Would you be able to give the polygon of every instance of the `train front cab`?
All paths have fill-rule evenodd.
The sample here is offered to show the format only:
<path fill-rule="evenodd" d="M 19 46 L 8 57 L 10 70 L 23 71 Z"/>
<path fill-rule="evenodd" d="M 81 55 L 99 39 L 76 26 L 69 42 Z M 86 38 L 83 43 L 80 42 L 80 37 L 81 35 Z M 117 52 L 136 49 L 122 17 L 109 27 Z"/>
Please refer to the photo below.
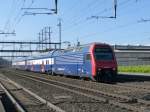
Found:
<path fill-rule="evenodd" d="M 116 78 L 117 72 L 117 64 L 116 59 L 114 53 L 112 49 L 109 45 L 105 44 L 95 44 L 93 45 L 92 45 L 90 50 L 91 54 L 92 71 L 92 75 L 95 80 L 99 82 L 114 82 Z"/>

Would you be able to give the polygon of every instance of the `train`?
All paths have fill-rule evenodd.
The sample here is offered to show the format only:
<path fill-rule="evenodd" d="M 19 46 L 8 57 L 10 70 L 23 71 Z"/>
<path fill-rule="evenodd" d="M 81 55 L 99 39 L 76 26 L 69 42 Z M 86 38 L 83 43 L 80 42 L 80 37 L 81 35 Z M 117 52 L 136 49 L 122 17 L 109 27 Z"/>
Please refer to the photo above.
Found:
<path fill-rule="evenodd" d="M 61 74 L 59 75 L 78 77 L 91 79 L 99 82 L 108 81 L 115 81 L 117 74 L 117 63 L 114 51 L 110 45 L 103 43 L 94 42 L 89 44 L 88 44 L 66 49 L 64 50 L 54 50 L 38 55 L 32 56 L 16 59 L 12 62 L 12 67 L 18 69 L 30 71 L 35 72 L 47 73 L 52 75 L 57 74 Z"/>

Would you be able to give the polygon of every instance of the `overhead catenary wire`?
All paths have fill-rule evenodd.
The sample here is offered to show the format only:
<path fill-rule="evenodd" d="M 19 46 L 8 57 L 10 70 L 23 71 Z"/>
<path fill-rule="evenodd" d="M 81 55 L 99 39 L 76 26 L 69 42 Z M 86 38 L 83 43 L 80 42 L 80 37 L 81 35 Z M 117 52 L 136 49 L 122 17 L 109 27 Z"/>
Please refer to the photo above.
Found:
<path fill-rule="evenodd" d="M 35 2 L 37 0 L 32 0 L 30 4 L 29 4 L 27 8 L 24 9 L 25 3 L 26 0 L 24 0 L 24 2 L 20 9 L 19 13 L 18 14 L 15 18 L 12 26 L 13 27 L 15 28 L 21 21 L 23 17 L 27 14 L 27 15 L 31 15 L 44 14 L 48 14 L 49 15 L 53 13 L 48 13 L 50 12 L 46 13 L 40 12 L 39 13 L 33 12 L 35 13 L 29 12 L 27 12 L 28 9 L 32 9 L 34 9 L 34 8 L 33 8 L 32 7 L 32 6 Z M 40 10 L 41 9 L 54 11 L 54 13 L 58 14 L 57 13 L 57 6 L 58 0 L 55 0 L 55 7 L 56 9 L 55 10 L 53 9 L 43 8 L 39 8 Z M 35 8 L 36 9 L 38 9 L 38 8 Z"/>
<path fill-rule="evenodd" d="M 21 14 L 22 11 L 23 12 L 24 13 L 26 10 L 24 12 L 22 10 L 21 8 L 23 7 L 20 8 L 20 13 L 20 14 L 18 14 L 22 16 L 18 17 L 18 20 L 17 18 L 14 24 L 14 27 L 21 22 L 21 21 L 24 16 L 25 15 Z M 32 0 L 28 7 L 29 8 L 34 4 L 35 0 Z"/>
<path fill-rule="evenodd" d="M 23 11 L 20 9 L 25 6 L 26 0 L 22 0 L 19 2 L 14 0 L 11 7 L 12 7 L 10 13 L 10 14 L 7 21 L 6 22 L 4 28 L 4 30 L 7 30 L 7 32 L 11 30 L 13 30 L 14 33 L 14 30 L 17 24 L 19 24 L 23 17 L 23 13 L 22 15 Z M 35 0 L 32 0 L 28 7 L 31 7 L 33 4 Z"/>
<path fill-rule="evenodd" d="M 129 27 L 134 25 L 139 24 L 139 20 L 132 20 L 134 21 L 124 24 L 115 26 L 115 27 L 110 28 L 103 30 L 105 31 L 100 31 L 92 33 L 88 33 L 82 36 L 80 36 L 80 39 L 83 39 L 84 37 L 89 38 L 87 37 L 98 35 L 98 34 L 103 35 L 101 34 L 108 32 L 106 33 L 113 31 L 124 28 Z M 123 6 L 130 2 L 131 1 L 133 0 L 126 0 L 122 2 L 121 5 L 122 6 Z M 142 19 L 146 21 L 144 22 L 148 22 L 150 20 L 148 19 Z M 79 25 L 81 25 L 80 23 Z M 135 4 L 135 1 L 134 2 Z M 137 19 L 138 19 L 138 18 L 137 17 Z M 80 28 L 81 28 L 81 27 L 80 26 Z"/>
<path fill-rule="evenodd" d="M 82 20 L 82 16 L 85 16 L 83 15 L 87 16 L 87 13 L 90 12 L 92 12 L 90 11 L 96 9 L 96 8 L 101 6 L 101 4 L 102 6 L 104 2 L 105 4 L 105 0 L 99 1 L 92 1 L 94 0 L 91 1 L 84 7 L 80 9 L 77 10 L 81 10 L 79 14 L 78 12 L 78 14 L 73 16 L 73 17 L 66 19 L 67 23 L 65 24 L 68 24 L 68 27 L 73 26 L 74 26 L 74 22 L 77 23 L 79 23 L 77 22 Z M 77 4 L 82 4 L 80 2 Z"/>
<path fill-rule="evenodd" d="M 117 14 L 116 16 L 117 13 L 116 10 L 117 12 L 117 7 L 123 6 L 124 5 L 130 1 L 132 0 L 126 0 L 122 2 L 118 2 L 115 0 L 114 1 L 114 7 L 112 8 L 113 7 L 107 8 L 95 14 L 90 17 L 88 17 L 88 19 L 93 18 L 98 19 L 111 18 L 116 18 Z M 113 16 L 109 16 L 103 15 L 103 16 L 100 14 L 107 12 L 111 10 L 114 10 L 114 15 Z"/>
<path fill-rule="evenodd" d="M 10 19 L 14 10 L 14 8 L 15 0 L 13 0 L 12 3 L 10 10 L 11 8 L 11 10 L 8 16 L 8 18 L 4 26 L 3 31 L 5 31 L 7 27 L 10 22 Z"/>
<path fill-rule="evenodd" d="M 137 21 L 140 23 L 143 23 L 150 22 L 150 19 L 146 19 L 142 18 L 141 19 Z"/>
<path fill-rule="evenodd" d="M 14 16 L 13 17 L 14 13 L 18 10 L 17 8 L 22 4 L 22 0 L 20 2 L 19 2 L 15 0 L 13 0 L 11 5 L 10 12 L 8 15 L 8 20 L 7 18 L 6 22 L 4 26 L 4 29 L 2 30 L 9 32 L 10 30 L 12 19 Z M 24 1 L 26 0 L 23 0 Z"/>
<path fill-rule="evenodd" d="M 79 9 L 82 10 L 81 13 L 80 12 L 78 16 L 76 15 L 72 18 L 74 19 L 72 19 L 68 22 L 66 19 L 67 23 L 65 23 L 69 25 L 67 27 L 66 30 L 63 31 L 66 31 L 72 29 L 72 28 L 77 26 L 78 25 L 84 24 L 84 23 L 88 21 L 86 19 L 88 18 L 84 17 L 84 18 L 81 16 L 87 16 L 87 13 L 91 11 L 90 10 L 93 10 L 93 7 L 95 10 L 98 6 L 103 5 L 104 2 L 105 4 L 105 0 L 98 2 L 93 2 L 95 3 L 94 7 L 91 1 L 87 6 L 86 5 L 83 9 Z M 106 12 L 104 11 L 102 12 L 100 13 L 102 13 Z M 90 6 L 92 9 L 89 9 Z M 91 6 L 88 5 L 91 4 Z M 87 10 L 88 8 L 89 10 Z"/>
<path fill-rule="evenodd" d="M 74 20 L 76 22 L 72 22 L 65 30 L 62 31 L 67 32 L 68 30 L 72 30 L 71 29 L 80 25 L 80 26 L 88 22 L 88 20 L 92 17 L 86 17 L 82 19 L 80 16 L 80 20 L 78 17 L 79 20 L 77 22 Z M 106 8 L 100 11 L 95 14 L 93 14 L 93 16 L 95 15 L 99 15 L 94 17 L 97 17 L 107 12 L 112 10 L 112 7 L 109 8 Z M 121 8 L 121 6 L 126 5 L 128 3 L 130 3 L 128 2 L 132 0 L 125 0 L 123 1 L 118 3 L 118 7 Z M 82 12 L 84 12 L 85 17 L 86 15 L 86 14 L 83 10 Z M 102 4 L 102 1 L 101 2 Z M 83 15 L 82 14 L 82 16 L 83 16 Z M 98 17 L 98 19 L 99 19 L 99 18 Z"/>
<path fill-rule="evenodd" d="M 52 14 L 57 14 L 58 11 L 57 11 L 58 10 L 58 0 L 54 0 L 55 7 L 51 9 L 51 8 L 41 8 L 41 7 L 29 7 L 29 8 L 22 8 L 23 11 L 25 9 L 26 10 L 26 12 L 24 12 L 24 15 L 34 15 L 35 16 L 35 15 L 41 15 L 41 14 L 45 14 L 45 15 L 52 15 Z M 36 12 L 37 10 L 42 10 L 38 12 Z M 43 10 L 46 11 L 46 12 L 41 12 Z M 30 12 L 27 11 L 29 10 Z M 33 12 L 34 11 L 34 12 Z M 48 11 L 48 12 L 47 12 Z"/>
<path fill-rule="evenodd" d="M 96 35 L 101 34 L 101 35 L 105 33 L 112 32 L 119 29 L 125 28 L 136 25 L 137 24 L 139 24 L 143 22 L 138 22 L 141 20 L 137 20 L 135 21 L 134 21 L 124 24 L 113 27 L 105 30 L 101 32 L 99 32 L 89 33 L 79 37 L 81 38 L 79 39 L 82 39 L 86 37 L 87 38 L 91 36 L 95 36 Z"/>
<path fill-rule="evenodd" d="M 71 26 L 67 27 L 69 29 L 63 30 L 66 31 L 67 30 L 67 31 L 73 28 L 78 27 L 79 25 L 82 25 L 82 26 L 88 23 L 89 24 L 89 22 L 86 20 L 87 16 L 85 18 L 84 17 L 82 17 L 81 16 L 79 17 L 77 16 L 77 18 L 73 18 L 78 20 L 72 20 L 73 22 L 71 24 L 69 24 Z M 105 13 L 111 10 L 112 8 L 110 8 L 110 9 L 108 8 L 108 9 L 104 9 L 103 11 L 101 11 L 101 13 L 98 14 L 100 15 Z M 120 2 L 124 2 L 123 5 L 126 4 L 126 2 L 132 1 L 131 0 L 120 1 Z M 84 13 L 84 10 L 81 12 L 81 14 Z M 91 7 L 95 7 L 92 4 Z M 86 11 L 85 12 L 88 12 L 89 9 Z M 86 13 L 84 14 L 87 15 Z M 135 2 L 135 0 L 133 0 Z M 86 6 L 88 6 L 87 4 Z M 91 1 L 89 3 L 91 2 L 92 3 Z M 91 9 L 92 10 L 93 8 Z M 91 21 L 94 22 L 94 21 Z M 119 6 L 119 7 L 121 7 Z M 96 4 L 96 3 L 95 3 Z M 109 9 L 109 10 L 108 9 Z M 69 22 L 68 22 L 69 23 Z M 90 23 L 91 23 L 91 22 Z"/>

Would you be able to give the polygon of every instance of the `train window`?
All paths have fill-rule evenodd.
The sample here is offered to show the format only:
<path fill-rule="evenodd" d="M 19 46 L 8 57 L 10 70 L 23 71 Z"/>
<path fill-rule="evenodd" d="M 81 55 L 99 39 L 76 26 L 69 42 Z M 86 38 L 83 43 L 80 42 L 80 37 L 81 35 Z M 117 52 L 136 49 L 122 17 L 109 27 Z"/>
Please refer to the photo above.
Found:
<path fill-rule="evenodd" d="M 113 54 L 111 49 L 109 48 L 95 48 L 95 54 L 94 55 L 96 60 L 113 60 Z"/>
<path fill-rule="evenodd" d="M 90 54 L 87 54 L 86 56 L 86 60 L 91 60 L 91 58 Z"/>
<path fill-rule="evenodd" d="M 46 64 L 49 64 L 49 62 L 50 61 L 46 60 Z"/>
<path fill-rule="evenodd" d="M 103 53 L 106 52 L 104 53 L 108 52 L 112 52 L 110 48 L 95 48 L 95 53 Z"/>

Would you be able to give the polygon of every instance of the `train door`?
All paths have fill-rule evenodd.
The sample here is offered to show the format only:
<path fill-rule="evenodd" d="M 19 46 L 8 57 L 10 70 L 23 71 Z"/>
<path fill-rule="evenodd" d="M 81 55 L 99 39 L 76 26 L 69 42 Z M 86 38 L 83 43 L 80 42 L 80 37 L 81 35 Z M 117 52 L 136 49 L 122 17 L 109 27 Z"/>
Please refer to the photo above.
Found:
<path fill-rule="evenodd" d="M 44 73 L 45 71 L 44 60 L 42 60 L 41 68 L 41 72 Z"/>
<path fill-rule="evenodd" d="M 24 69 L 27 70 L 27 60 L 25 60 L 25 64 Z"/>
<path fill-rule="evenodd" d="M 83 70 L 82 69 L 83 74 L 85 77 L 89 77 L 89 76 L 91 73 L 91 57 L 90 53 L 88 53 L 84 55 L 84 59 Z"/>

